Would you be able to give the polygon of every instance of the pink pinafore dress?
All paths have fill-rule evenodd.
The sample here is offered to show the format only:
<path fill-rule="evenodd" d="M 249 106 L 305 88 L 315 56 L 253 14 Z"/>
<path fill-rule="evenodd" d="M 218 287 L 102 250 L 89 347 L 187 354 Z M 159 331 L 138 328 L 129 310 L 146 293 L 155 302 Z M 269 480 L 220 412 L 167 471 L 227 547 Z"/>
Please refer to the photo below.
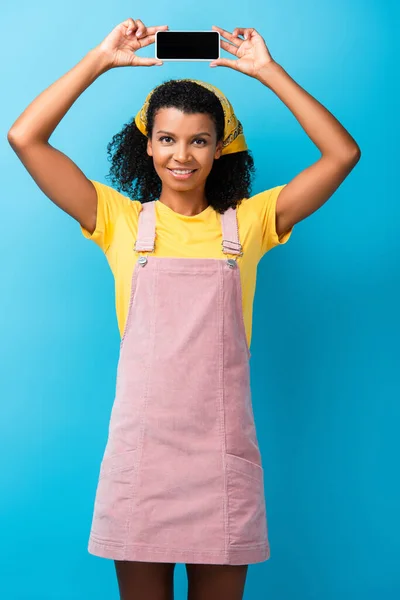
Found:
<path fill-rule="evenodd" d="M 133 270 L 128 315 L 120 346 L 115 397 L 111 412 L 107 442 L 100 468 L 88 548 L 91 554 L 110 559 L 155 562 L 221 564 L 247 564 L 261 562 L 269 558 L 263 472 L 255 427 L 251 398 L 248 348 L 243 317 L 240 274 L 237 259 L 225 255 L 243 255 L 238 233 L 236 209 L 230 207 L 221 215 L 222 237 L 221 258 L 173 258 L 152 256 L 156 241 L 156 222 L 155 201 L 141 204 L 135 248 L 138 258 Z"/>

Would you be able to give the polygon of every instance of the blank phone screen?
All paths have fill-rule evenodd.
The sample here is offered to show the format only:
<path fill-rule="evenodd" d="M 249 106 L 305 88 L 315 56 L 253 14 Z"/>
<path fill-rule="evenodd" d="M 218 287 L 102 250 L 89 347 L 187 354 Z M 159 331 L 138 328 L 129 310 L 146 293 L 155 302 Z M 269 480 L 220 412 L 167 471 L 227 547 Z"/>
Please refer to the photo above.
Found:
<path fill-rule="evenodd" d="M 213 31 L 197 32 L 179 31 L 173 32 L 165 31 L 156 33 L 156 58 L 160 59 L 183 60 L 211 60 L 219 58 L 219 33 Z"/>

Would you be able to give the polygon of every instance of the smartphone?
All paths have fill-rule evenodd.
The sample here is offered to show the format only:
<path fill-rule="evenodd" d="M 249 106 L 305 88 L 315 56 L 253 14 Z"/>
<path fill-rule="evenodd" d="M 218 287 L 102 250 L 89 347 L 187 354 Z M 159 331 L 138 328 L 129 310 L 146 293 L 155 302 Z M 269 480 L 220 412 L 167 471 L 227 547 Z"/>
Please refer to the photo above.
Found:
<path fill-rule="evenodd" d="M 155 58 L 165 61 L 210 61 L 220 58 L 220 34 L 216 31 L 197 31 L 178 30 L 174 31 L 157 31 L 155 35 Z"/>

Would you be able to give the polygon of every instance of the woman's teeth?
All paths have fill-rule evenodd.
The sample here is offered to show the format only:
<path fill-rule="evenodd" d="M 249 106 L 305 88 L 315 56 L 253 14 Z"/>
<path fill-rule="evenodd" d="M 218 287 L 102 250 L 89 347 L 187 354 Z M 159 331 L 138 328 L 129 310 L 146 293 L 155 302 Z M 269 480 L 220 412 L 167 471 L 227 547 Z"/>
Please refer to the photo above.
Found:
<path fill-rule="evenodd" d="M 179 178 L 183 178 L 185 179 L 190 177 L 196 170 L 178 170 L 168 169 L 175 177 Z"/>

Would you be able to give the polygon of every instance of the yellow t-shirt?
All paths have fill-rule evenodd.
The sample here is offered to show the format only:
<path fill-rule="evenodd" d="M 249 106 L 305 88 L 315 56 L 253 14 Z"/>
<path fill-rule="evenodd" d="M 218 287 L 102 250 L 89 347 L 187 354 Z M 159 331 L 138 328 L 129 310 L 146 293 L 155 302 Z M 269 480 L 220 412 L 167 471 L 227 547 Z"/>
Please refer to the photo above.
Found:
<path fill-rule="evenodd" d="M 139 214 L 142 206 L 140 201 L 131 199 L 105 184 L 91 180 L 96 189 L 98 201 L 96 228 L 92 235 L 80 225 L 81 231 L 85 238 L 93 240 L 104 252 L 114 277 L 117 320 L 121 338 L 124 331 L 129 303 L 132 272 L 140 253 L 135 252 L 134 245 L 136 239 Z M 285 184 L 261 192 L 249 198 L 245 198 L 237 208 L 237 215 L 240 241 L 242 245 L 243 255 L 237 257 L 241 280 L 243 315 L 249 349 L 251 341 L 253 302 L 256 284 L 257 265 L 264 254 L 275 246 L 286 243 L 291 235 L 293 228 L 278 238 L 275 226 L 276 201 Z M 210 205 L 196 216 L 186 216 L 176 212 L 156 199 L 156 244 L 153 256 L 165 257 L 224 258 L 221 245 L 222 235 L 220 216 Z M 234 256 L 228 253 L 227 258 Z"/>

